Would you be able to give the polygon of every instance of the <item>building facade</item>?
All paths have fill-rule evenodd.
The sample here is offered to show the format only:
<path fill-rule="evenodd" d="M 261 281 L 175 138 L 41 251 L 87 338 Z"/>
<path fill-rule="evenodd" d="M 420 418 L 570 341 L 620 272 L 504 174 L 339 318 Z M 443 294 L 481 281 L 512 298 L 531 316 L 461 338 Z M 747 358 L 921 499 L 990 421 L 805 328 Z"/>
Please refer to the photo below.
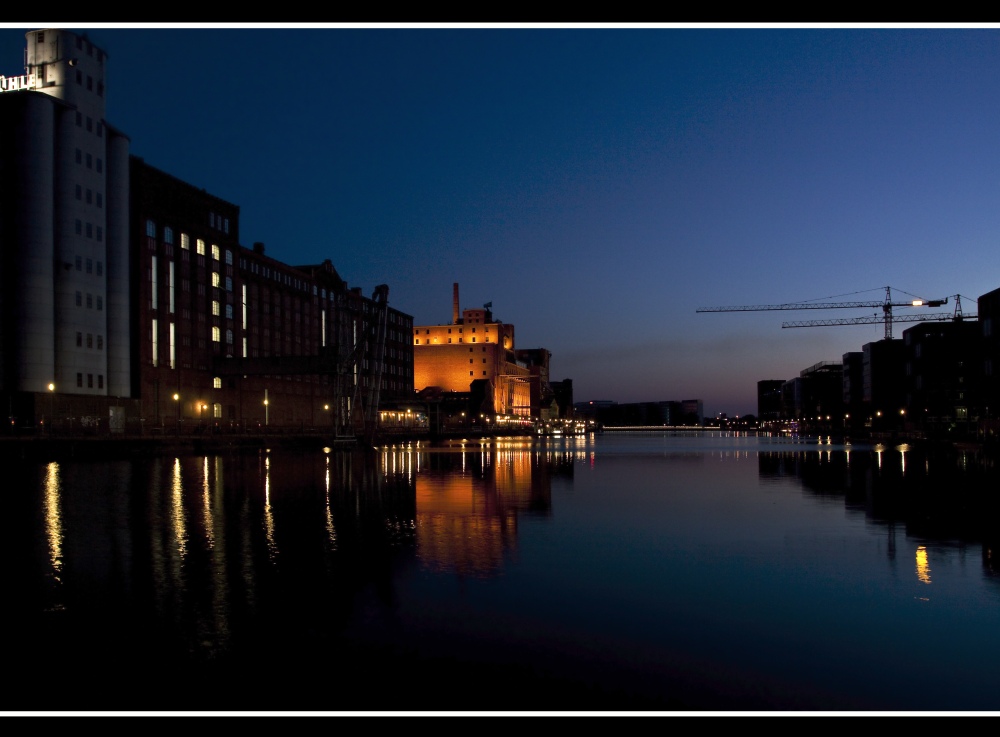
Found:
<path fill-rule="evenodd" d="M 140 429 L 203 426 L 248 428 L 253 426 L 332 427 L 348 435 L 373 425 L 380 400 L 413 399 L 412 317 L 388 306 L 388 285 L 379 285 L 370 297 L 347 285 L 330 263 L 295 267 L 267 256 L 261 243 L 249 249 L 240 244 L 239 207 L 180 180 L 130 155 L 130 139 L 105 121 L 106 54 L 83 34 L 43 28 L 26 34 L 24 75 L 0 76 L 0 133 L 9 144 L 0 148 L 0 397 L 7 400 L 13 425 L 101 423 L 122 430 L 129 419 Z"/>
<path fill-rule="evenodd" d="M 133 158 L 132 166 L 133 218 L 137 243 L 138 333 L 136 360 L 144 419 L 154 427 L 201 425 L 242 429 L 266 427 L 334 428 L 350 435 L 372 420 L 380 402 L 412 398 L 412 317 L 387 306 L 388 288 L 383 284 L 370 299 L 345 283 L 329 260 L 317 265 L 292 266 L 267 255 L 263 242 L 247 249 L 239 244 L 239 208 Z"/>
<path fill-rule="evenodd" d="M 452 323 L 443 325 L 419 325 L 412 328 L 412 342 L 415 390 L 420 391 L 430 389 L 446 392 L 470 393 L 479 390 L 485 392 L 484 400 L 476 411 L 498 417 L 532 417 L 532 383 L 538 384 L 539 374 L 532 372 L 524 361 L 517 358 L 514 339 L 514 326 L 495 320 L 489 308 L 463 310 L 459 317 L 456 283 Z"/>
<path fill-rule="evenodd" d="M 124 411 L 122 399 L 133 396 L 131 356 L 129 245 L 129 139 L 105 120 L 105 79 L 107 55 L 85 36 L 62 30 L 44 29 L 26 33 L 24 75 L 0 78 L 0 133 L 7 144 L 0 148 L 0 387 L 12 407 L 20 405 L 23 414 L 45 415 L 33 406 L 45 395 L 59 396 L 65 414 L 105 413 L 109 406 Z M 67 404 L 66 395 L 89 399 Z"/>

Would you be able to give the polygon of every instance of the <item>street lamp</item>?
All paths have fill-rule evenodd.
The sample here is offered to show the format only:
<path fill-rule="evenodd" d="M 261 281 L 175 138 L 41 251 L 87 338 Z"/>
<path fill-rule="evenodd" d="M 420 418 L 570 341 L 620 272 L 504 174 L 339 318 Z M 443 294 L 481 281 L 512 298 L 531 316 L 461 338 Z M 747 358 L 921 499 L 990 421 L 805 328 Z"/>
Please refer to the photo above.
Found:
<path fill-rule="evenodd" d="M 49 382 L 48 386 L 48 390 L 50 394 L 50 414 L 48 419 L 49 425 L 49 433 L 52 434 L 52 423 L 54 412 L 54 393 L 55 387 L 54 383 Z"/>
<path fill-rule="evenodd" d="M 181 406 L 179 401 L 180 397 L 179 393 L 173 393 L 173 399 L 176 405 L 176 431 L 179 435 L 180 414 L 181 410 Z"/>
<path fill-rule="evenodd" d="M 265 411 L 265 427 L 267 427 L 269 420 L 269 406 L 268 391 L 269 390 L 265 389 L 263 402 Z"/>

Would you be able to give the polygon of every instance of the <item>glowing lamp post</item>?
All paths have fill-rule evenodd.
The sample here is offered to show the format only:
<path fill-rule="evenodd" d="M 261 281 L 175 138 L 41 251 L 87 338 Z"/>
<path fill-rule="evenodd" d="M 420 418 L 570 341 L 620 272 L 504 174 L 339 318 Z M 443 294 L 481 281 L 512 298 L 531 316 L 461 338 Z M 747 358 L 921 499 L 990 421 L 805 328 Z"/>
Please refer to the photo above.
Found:
<path fill-rule="evenodd" d="M 267 427 L 269 423 L 269 406 L 268 391 L 266 388 L 264 394 L 264 399 L 263 403 L 265 411 L 265 427 Z"/>
<path fill-rule="evenodd" d="M 179 393 L 173 393 L 173 400 L 175 401 L 176 409 L 176 431 L 179 435 L 180 418 L 181 406 L 179 401 L 180 397 Z"/>
<path fill-rule="evenodd" d="M 54 393 L 55 387 L 54 383 L 50 382 L 47 387 L 49 392 L 50 398 L 50 412 L 48 420 L 49 428 L 50 435 L 52 431 L 52 424 L 54 413 Z"/>

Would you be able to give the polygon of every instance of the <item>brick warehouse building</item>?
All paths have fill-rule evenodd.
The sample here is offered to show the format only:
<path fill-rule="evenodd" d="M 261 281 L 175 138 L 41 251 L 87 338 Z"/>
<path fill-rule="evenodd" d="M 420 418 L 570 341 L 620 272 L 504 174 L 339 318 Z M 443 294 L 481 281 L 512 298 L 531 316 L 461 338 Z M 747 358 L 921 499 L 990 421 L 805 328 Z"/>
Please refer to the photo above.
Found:
<path fill-rule="evenodd" d="M 470 408 L 473 413 L 499 418 L 528 418 L 532 416 L 532 384 L 539 384 L 539 373 L 533 374 L 525 362 L 519 359 L 515 350 L 513 325 L 495 320 L 489 307 L 459 311 L 458 284 L 453 286 L 453 316 L 451 324 L 415 326 L 412 331 L 412 349 L 414 353 L 414 386 L 417 390 L 482 395 Z"/>
<path fill-rule="evenodd" d="M 412 317 L 388 307 L 388 287 L 380 284 L 370 298 L 347 286 L 330 263 L 293 267 L 267 256 L 261 243 L 247 249 L 239 243 L 239 208 L 152 167 L 129 153 L 129 138 L 105 123 L 104 77 L 107 55 L 82 34 L 48 29 L 26 33 L 25 75 L 0 78 L 0 134 L 13 145 L 0 148 L 0 391 L 18 425 L 70 426 L 85 419 L 118 430 L 128 427 L 249 427 L 257 425 L 335 427 L 338 433 L 351 434 L 372 421 L 379 401 L 412 397 Z"/>
<path fill-rule="evenodd" d="M 343 434 L 350 434 L 369 404 L 412 397 L 412 353 L 409 340 L 412 318 L 346 285 L 329 261 L 313 266 L 291 266 L 267 256 L 261 242 L 248 249 L 239 244 L 239 208 L 132 158 L 132 222 L 139 248 L 136 255 L 138 346 L 136 362 L 144 419 L 153 426 L 168 427 L 195 423 L 230 429 L 272 426 L 335 427 Z"/>

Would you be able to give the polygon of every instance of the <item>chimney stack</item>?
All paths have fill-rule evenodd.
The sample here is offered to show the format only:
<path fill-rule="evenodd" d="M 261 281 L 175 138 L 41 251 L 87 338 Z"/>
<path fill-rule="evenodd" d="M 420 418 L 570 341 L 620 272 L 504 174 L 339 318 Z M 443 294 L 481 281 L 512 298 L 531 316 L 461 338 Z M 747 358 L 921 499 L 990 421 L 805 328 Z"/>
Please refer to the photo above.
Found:
<path fill-rule="evenodd" d="M 457 282 L 453 284 L 453 324 L 459 324 L 459 286 Z"/>

